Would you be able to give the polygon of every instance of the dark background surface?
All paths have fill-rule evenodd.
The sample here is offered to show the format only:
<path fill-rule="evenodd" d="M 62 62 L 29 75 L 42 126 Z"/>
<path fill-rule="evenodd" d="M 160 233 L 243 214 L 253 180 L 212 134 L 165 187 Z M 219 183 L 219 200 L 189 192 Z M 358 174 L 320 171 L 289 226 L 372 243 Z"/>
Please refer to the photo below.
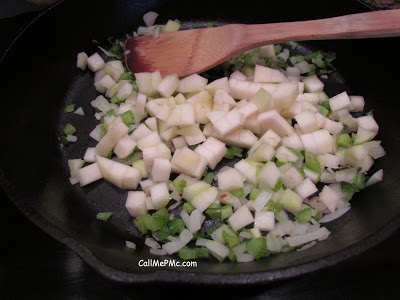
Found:
<path fill-rule="evenodd" d="M 62 299 L 66 298 L 81 299 L 94 298 L 125 299 L 155 296 L 164 297 L 168 295 L 206 297 L 221 295 L 225 297 L 244 298 L 266 297 L 275 299 L 296 298 L 349 298 L 386 299 L 394 297 L 398 289 L 398 275 L 400 264 L 399 254 L 400 246 L 400 231 L 396 232 L 392 237 L 361 255 L 343 262 L 335 266 L 309 274 L 267 285 L 222 287 L 216 286 L 206 287 L 155 284 L 138 286 L 120 284 L 101 277 L 78 256 L 72 251 L 40 230 L 22 215 L 4 193 L 0 191 L 0 208 L 2 215 L 0 258 L 0 298 L 29 298 L 37 296 L 43 299 Z M 7 7 L 0 5 L 0 55 L 20 30 L 30 22 L 39 12 L 33 5 L 26 5 L 21 1 L 17 0 L 20 6 L 15 10 L 6 11 Z"/>

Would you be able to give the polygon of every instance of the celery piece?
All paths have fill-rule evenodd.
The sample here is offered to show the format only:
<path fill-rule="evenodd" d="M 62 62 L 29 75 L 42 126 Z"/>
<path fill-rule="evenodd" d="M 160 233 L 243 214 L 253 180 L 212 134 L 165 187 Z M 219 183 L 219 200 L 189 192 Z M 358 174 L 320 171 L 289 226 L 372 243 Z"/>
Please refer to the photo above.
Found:
<path fill-rule="evenodd" d="M 189 214 L 194 210 L 197 209 L 191 204 L 193 203 L 187 202 L 181 207 Z"/>
<path fill-rule="evenodd" d="M 319 220 L 323 218 L 323 215 L 319 212 L 317 212 L 314 216 L 313 218 L 318 222 Z"/>
<path fill-rule="evenodd" d="M 305 151 L 305 164 L 306 168 L 318 174 L 321 174 L 322 170 L 321 171 L 321 166 L 319 162 L 314 154 L 308 151 Z"/>
<path fill-rule="evenodd" d="M 304 209 L 299 212 L 296 218 L 296 221 L 300 223 L 308 223 L 312 220 L 311 219 L 312 208 L 309 207 Z"/>
<path fill-rule="evenodd" d="M 166 240 L 167 237 L 171 235 L 170 233 L 167 225 L 164 225 L 161 229 L 156 232 L 155 235 L 160 241 L 162 241 Z"/>
<path fill-rule="evenodd" d="M 224 240 L 228 245 L 231 248 L 239 244 L 240 241 L 238 236 L 232 231 L 231 232 L 223 231 L 222 232 L 222 236 Z"/>
<path fill-rule="evenodd" d="M 243 151 L 243 149 L 238 147 L 230 147 L 226 149 L 228 150 L 227 151 L 224 157 L 228 159 L 233 159 L 233 157 L 237 154 L 241 154 Z"/>
<path fill-rule="evenodd" d="M 173 182 L 173 186 L 178 194 L 182 196 L 183 190 L 186 186 L 187 184 L 186 180 L 182 179 L 183 180 L 174 180 Z"/>
<path fill-rule="evenodd" d="M 343 200 L 342 201 L 346 202 L 350 201 L 354 194 L 354 192 L 345 192 L 345 196 Z"/>
<path fill-rule="evenodd" d="M 198 249 L 194 248 L 184 247 L 179 250 L 178 256 L 183 259 L 185 260 L 189 259 L 193 259 L 198 258 Z"/>
<path fill-rule="evenodd" d="M 301 168 L 297 168 L 298 172 L 304 177 L 305 177 L 305 173 L 303 169 Z"/>
<path fill-rule="evenodd" d="M 75 127 L 69 123 L 64 127 L 64 133 L 67 135 L 73 135 L 76 131 Z"/>
<path fill-rule="evenodd" d="M 214 26 L 214 23 L 212 22 L 207 22 L 206 25 L 207 28 L 210 28 Z"/>
<path fill-rule="evenodd" d="M 319 111 L 319 112 L 321 115 L 326 116 L 329 112 L 329 111 L 326 107 L 322 106 L 321 107 Z"/>
<path fill-rule="evenodd" d="M 266 237 L 264 236 L 258 237 L 260 238 L 250 240 L 246 247 L 246 251 L 253 256 L 254 259 L 258 259 L 262 257 L 270 255 L 271 252 L 267 249 Z"/>
<path fill-rule="evenodd" d="M 326 100 L 321 103 L 322 107 L 325 107 L 330 113 L 331 109 L 329 101 L 330 100 Z"/>
<path fill-rule="evenodd" d="M 345 134 L 341 134 L 336 137 L 336 144 L 341 147 L 346 148 L 348 148 L 349 147 L 352 140 L 350 136 L 351 135 Z"/>
<path fill-rule="evenodd" d="M 221 213 L 222 209 L 220 208 L 208 208 L 206 211 L 207 214 L 213 219 L 221 219 Z"/>
<path fill-rule="evenodd" d="M 203 178 L 203 181 L 211 185 L 214 179 L 214 175 L 213 172 L 208 172 L 208 174 L 207 172 Z"/>
<path fill-rule="evenodd" d="M 109 220 L 113 213 L 114 212 L 101 212 L 97 214 L 97 218 L 98 220 L 107 221 Z"/>
<path fill-rule="evenodd" d="M 236 189 L 231 192 L 232 194 L 233 195 L 239 198 L 243 196 L 244 195 L 244 191 L 243 188 L 240 188 Z"/>
<path fill-rule="evenodd" d="M 352 193 L 359 192 L 358 188 L 353 184 L 348 182 L 342 181 L 341 183 L 341 187 L 343 192 L 347 192 Z"/>
<path fill-rule="evenodd" d="M 71 105 L 67 105 L 64 110 L 65 113 L 69 113 L 74 111 L 74 104 L 69 104 Z"/>
<path fill-rule="evenodd" d="M 119 104 L 125 101 L 123 100 L 121 100 L 115 95 L 110 99 L 111 103 Z"/>
<path fill-rule="evenodd" d="M 291 147 L 287 147 L 288 151 L 289 150 L 296 155 L 296 156 L 300 158 L 301 157 L 301 153 L 297 150 Z"/>
<path fill-rule="evenodd" d="M 135 224 L 136 226 L 142 234 L 147 234 L 148 230 L 148 228 L 147 224 L 151 222 L 151 216 L 150 214 L 146 214 L 148 215 L 140 216 L 136 217 L 135 220 Z"/>
<path fill-rule="evenodd" d="M 127 110 L 127 111 L 121 114 L 120 116 L 124 124 L 130 124 L 133 120 L 133 112 L 131 110 Z"/>
<path fill-rule="evenodd" d="M 185 224 L 183 220 L 179 218 L 174 218 L 173 220 L 169 221 L 168 226 L 169 231 L 170 235 L 173 235 L 177 233 L 181 233 L 185 228 Z"/>
<path fill-rule="evenodd" d="M 354 180 L 353 183 L 358 190 L 362 190 L 363 189 L 367 186 L 365 186 L 366 181 L 365 178 L 365 174 L 363 173 L 364 172 L 358 171 Z"/>
<path fill-rule="evenodd" d="M 271 211 L 272 211 L 277 214 L 281 212 L 281 207 L 271 200 L 269 200 L 266 205 L 266 206 L 270 212 Z"/>
<path fill-rule="evenodd" d="M 231 216 L 233 215 L 233 210 L 231 205 L 224 205 L 223 207 L 222 205 L 221 212 L 221 220 L 223 220 L 227 219 Z"/>
<path fill-rule="evenodd" d="M 133 77 L 131 72 L 128 72 L 121 74 L 119 80 L 133 80 Z"/>
<path fill-rule="evenodd" d="M 296 42 L 293 42 L 292 47 L 292 49 L 296 49 L 298 45 Z"/>
<path fill-rule="evenodd" d="M 259 196 L 260 192 L 260 190 L 256 188 L 253 188 L 251 191 L 250 195 L 249 196 L 249 200 L 254 200 Z"/>
<path fill-rule="evenodd" d="M 275 54 L 279 54 L 282 50 L 282 46 L 278 44 L 276 45 L 274 45 Z"/>
<path fill-rule="evenodd" d="M 279 191 L 281 189 L 283 185 L 283 181 L 279 178 L 279 179 L 276 184 L 274 188 L 272 190 L 275 192 Z"/>

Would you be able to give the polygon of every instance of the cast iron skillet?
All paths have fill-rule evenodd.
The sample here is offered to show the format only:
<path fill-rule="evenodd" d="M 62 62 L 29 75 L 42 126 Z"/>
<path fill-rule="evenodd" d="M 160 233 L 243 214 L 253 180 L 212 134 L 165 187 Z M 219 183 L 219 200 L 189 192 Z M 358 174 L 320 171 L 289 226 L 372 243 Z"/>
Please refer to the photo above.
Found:
<path fill-rule="evenodd" d="M 374 108 L 374 115 L 380 125 L 379 137 L 388 155 L 378 161 L 374 169 L 384 168 L 385 178 L 383 182 L 364 191 L 352 201 L 352 209 L 343 217 L 326 225 L 332 233 L 328 239 L 305 251 L 279 254 L 248 264 L 220 263 L 210 260 L 198 260 L 198 268 L 139 268 L 138 260 L 152 258 L 142 246 L 143 242 L 124 208 L 126 193 L 103 181 L 82 188 L 69 185 L 67 158 L 82 158 L 86 147 L 96 144 L 87 135 L 95 126 L 90 101 L 96 97 L 92 73 L 79 71 L 75 66 L 76 54 L 82 50 L 90 54 L 97 50 L 91 41 L 96 39 L 100 45 L 106 45 L 108 36 L 122 36 L 143 24 L 142 15 L 151 9 L 161 14 L 157 22 L 164 23 L 170 18 L 179 18 L 186 27 L 199 27 L 210 21 L 220 24 L 236 22 L 245 23 L 261 23 L 313 19 L 366 11 L 367 7 L 356 1 L 336 1 L 334 6 L 327 8 L 319 1 L 288 2 L 284 5 L 278 1 L 255 1 L 234 5 L 229 1 L 129 1 L 125 0 L 103 1 L 69 1 L 60 2 L 49 9 L 25 29 L 11 46 L 1 62 L 0 69 L 2 87 L 0 133 L 3 142 L 0 152 L 1 186 L 19 209 L 35 224 L 52 236 L 74 250 L 90 265 L 104 276 L 122 282 L 172 282 L 236 284 L 263 283 L 294 276 L 330 266 L 362 252 L 386 238 L 400 226 L 400 195 L 398 171 L 399 167 L 400 137 L 396 127 L 398 119 L 394 102 L 397 98 L 397 78 L 389 72 L 400 63 L 399 56 L 391 54 L 399 40 L 394 38 L 377 40 L 311 42 L 300 43 L 299 51 L 306 53 L 312 50 L 336 51 L 338 59 L 334 62 L 338 70 L 326 83 L 329 97 L 344 91 L 365 96 L 367 102 L 366 111 Z M 66 122 L 72 122 L 77 128 L 78 143 L 60 149 L 58 139 Z M 83 107 L 87 117 L 63 114 L 64 106 L 71 103 Z M 96 213 L 113 210 L 114 214 L 109 222 L 96 221 Z M 133 252 L 125 247 L 124 240 L 136 241 L 139 249 Z"/>

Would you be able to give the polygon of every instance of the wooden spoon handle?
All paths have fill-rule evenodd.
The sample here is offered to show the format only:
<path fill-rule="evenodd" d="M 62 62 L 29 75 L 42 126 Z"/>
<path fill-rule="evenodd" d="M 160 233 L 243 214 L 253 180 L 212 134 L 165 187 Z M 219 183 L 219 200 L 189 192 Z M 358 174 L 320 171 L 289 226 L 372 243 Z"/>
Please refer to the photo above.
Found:
<path fill-rule="evenodd" d="M 295 22 L 265 24 L 247 25 L 235 24 L 231 26 L 239 26 L 241 33 L 237 40 L 237 44 L 239 51 L 234 51 L 239 53 L 261 45 L 279 43 L 291 41 L 314 40 L 341 39 L 353 39 L 400 36 L 400 9 L 377 11 L 316 20 Z"/>

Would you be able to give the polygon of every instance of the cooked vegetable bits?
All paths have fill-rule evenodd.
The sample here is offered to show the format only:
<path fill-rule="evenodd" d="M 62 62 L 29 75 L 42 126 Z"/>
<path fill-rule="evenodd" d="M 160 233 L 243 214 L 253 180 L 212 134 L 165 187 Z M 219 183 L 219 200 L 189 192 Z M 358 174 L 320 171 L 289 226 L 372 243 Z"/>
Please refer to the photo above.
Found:
<path fill-rule="evenodd" d="M 218 67 L 226 75 L 212 81 L 208 79 L 208 74 L 194 74 L 180 80 L 175 73 L 162 77 L 160 72 L 131 74 L 125 70 L 121 43 L 117 39 L 109 50 L 101 49 L 107 56 L 106 61 L 97 52 L 90 56 L 82 52 L 77 56 L 77 67 L 95 72 L 95 86 L 99 94 L 91 103 L 95 118 L 100 122 L 89 135 L 99 143 L 94 147 L 88 148 L 83 159 L 70 159 L 71 183 L 84 186 L 102 178 L 127 191 L 126 208 L 138 230 L 146 237 L 145 243 L 154 255 L 176 254 L 183 259 L 193 259 L 213 256 L 220 261 L 228 260 L 247 262 L 280 252 L 305 249 L 328 237 L 330 233 L 322 224 L 338 218 L 350 209 L 350 200 L 354 194 L 371 185 L 383 180 L 383 169 L 370 175 L 370 170 L 375 160 L 385 155 L 381 142 L 375 139 L 380 128 L 372 114 L 361 116 L 365 103 L 361 95 L 348 95 L 346 91 L 328 98 L 322 78 L 334 71 L 332 63 L 336 55 L 319 51 L 307 56 L 294 55 L 279 45 L 270 45 L 246 52 Z M 152 34 L 154 39 L 163 31 L 169 32 L 179 30 L 179 20 L 169 20 L 166 25 L 154 25 L 158 14 L 151 12 L 144 17 L 147 26 L 139 27 L 138 34 Z M 223 159 L 235 159 L 235 164 L 214 171 Z M 68 124 L 63 128 L 67 138 L 76 132 L 74 125 Z M 108 220 L 112 212 L 98 214 L 99 220 Z M 178 206 L 182 206 L 180 216 L 170 213 Z M 206 219 L 215 220 L 212 226 L 203 226 Z M 74 112 L 74 105 L 67 105 L 65 112 Z M 293 43 L 291 49 L 295 49 L 298 43 Z"/>

